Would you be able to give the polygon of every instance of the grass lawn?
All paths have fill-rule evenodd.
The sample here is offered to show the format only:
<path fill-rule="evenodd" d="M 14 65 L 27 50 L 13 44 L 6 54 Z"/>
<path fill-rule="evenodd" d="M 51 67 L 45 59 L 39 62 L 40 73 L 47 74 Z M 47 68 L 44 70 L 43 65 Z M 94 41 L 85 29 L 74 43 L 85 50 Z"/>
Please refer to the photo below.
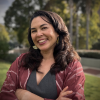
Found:
<path fill-rule="evenodd" d="M 98 78 L 94 76 L 92 76 L 85 74 L 86 79 L 85 84 L 85 96 L 86 100 L 100 100 L 100 78 Z M 10 63 L 0 62 L 0 90 L 1 88 L 3 83 L 6 77 L 6 73 L 9 68 L 11 64 Z"/>
<path fill-rule="evenodd" d="M 93 76 L 87 75 L 85 74 L 86 79 L 85 84 L 85 94 L 86 100 L 100 100 L 100 78 L 96 77 L 97 76 Z"/>
<path fill-rule="evenodd" d="M 11 64 L 10 63 L 0 62 L 0 91 L 2 86 L 2 85 L 6 77 L 6 74 Z"/>

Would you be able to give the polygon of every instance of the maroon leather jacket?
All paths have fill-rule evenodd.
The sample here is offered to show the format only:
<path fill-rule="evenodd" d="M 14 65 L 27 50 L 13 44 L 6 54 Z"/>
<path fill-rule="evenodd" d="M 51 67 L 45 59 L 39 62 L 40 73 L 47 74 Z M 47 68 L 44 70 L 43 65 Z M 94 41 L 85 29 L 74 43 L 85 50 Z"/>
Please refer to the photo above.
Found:
<path fill-rule="evenodd" d="M 85 77 L 81 63 L 77 60 L 74 60 L 73 62 L 68 65 L 64 71 L 60 71 L 60 72 L 56 74 L 56 79 L 57 93 L 59 97 L 60 92 L 67 86 L 69 87 L 68 90 L 72 90 L 74 92 L 71 94 L 66 96 L 72 99 L 73 100 L 85 100 L 84 91 L 84 87 Z M 23 54 L 17 58 L 12 64 L 7 73 L 7 76 L 4 82 L 0 92 L 0 100 L 18 100 L 16 96 L 15 97 L 15 93 L 16 89 L 20 88 L 22 89 L 26 89 L 26 84 L 31 72 L 33 71 L 29 69 L 25 69 L 24 67 L 20 66 L 19 67 L 20 60 L 21 62 L 22 56 L 25 54 Z M 44 98 L 44 100 L 52 100 L 54 99 L 50 99 Z"/>

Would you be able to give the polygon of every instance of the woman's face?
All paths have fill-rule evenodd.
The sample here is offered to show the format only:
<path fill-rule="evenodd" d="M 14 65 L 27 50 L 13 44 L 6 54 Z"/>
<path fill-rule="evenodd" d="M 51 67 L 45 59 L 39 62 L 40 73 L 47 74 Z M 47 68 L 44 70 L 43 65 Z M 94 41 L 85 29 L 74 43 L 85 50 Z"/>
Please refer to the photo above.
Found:
<path fill-rule="evenodd" d="M 55 44 L 56 46 L 57 37 L 59 36 L 55 31 L 52 25 L 43 20 L 39 15 L 38 17 L 34 18 L 31 23 L 31 37 L 34 43 L 41 51 L 45 51 L 54 50 Z"/>

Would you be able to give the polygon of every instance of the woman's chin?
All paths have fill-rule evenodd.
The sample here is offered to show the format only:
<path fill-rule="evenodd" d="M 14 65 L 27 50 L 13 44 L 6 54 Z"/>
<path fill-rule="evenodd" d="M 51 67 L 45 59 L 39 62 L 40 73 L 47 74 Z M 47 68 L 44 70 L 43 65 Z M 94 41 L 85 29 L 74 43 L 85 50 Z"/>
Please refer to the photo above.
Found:
<path fill-rule="evenodd" d="M 48 51 L 50 49 L 45 47 L 42 48 L 43 47 L 39 48 L 41 52 L 42 51 Z"/>
<path fill-rule="evenodd" d="M 41 49 L 39 50 L 41 51 L 47 51 L 48 49 L 43 48 Z"/>

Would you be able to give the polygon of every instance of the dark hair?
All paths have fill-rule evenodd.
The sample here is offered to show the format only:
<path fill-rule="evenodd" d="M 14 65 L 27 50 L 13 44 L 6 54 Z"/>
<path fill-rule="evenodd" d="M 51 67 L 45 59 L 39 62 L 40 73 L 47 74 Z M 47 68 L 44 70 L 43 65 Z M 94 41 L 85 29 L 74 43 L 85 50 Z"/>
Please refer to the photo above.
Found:
<path fill-rule="evenodd" d="M 30 25 L 28 33 L 28 40 L 30 45 L 29 52 L 23 56 L 22 62 L 23 60 L 23 65 L 21 66 L 28 68 L 30 68 L 34 70 L 34 68 L 37 72 L 38 71 L 38 67 L 39 67 L 41 63 L 43 58 L 41 54 L 39 49 L 33 49 L 34 44 L 31 37 L 31 23 L 34 18 L 39 16 L 44 20 L 52 25 L 55 30 L 59 35 L 59 43 L 55 46 L 53 55 L 54 55 L 55 62 L 51 67 L 51 73 L 56 73 L 63 70 L 67 67 L 69 63 L 76 59 L 78 59 L 79 61 L 80 58 L 77 53 L 72 46 L 70 42 L 69 34 L 66 26 L 61 17 L 57 14 L 53 12 L 47 11 L 36 11 L 32 16 L 30 21 Z"/>

